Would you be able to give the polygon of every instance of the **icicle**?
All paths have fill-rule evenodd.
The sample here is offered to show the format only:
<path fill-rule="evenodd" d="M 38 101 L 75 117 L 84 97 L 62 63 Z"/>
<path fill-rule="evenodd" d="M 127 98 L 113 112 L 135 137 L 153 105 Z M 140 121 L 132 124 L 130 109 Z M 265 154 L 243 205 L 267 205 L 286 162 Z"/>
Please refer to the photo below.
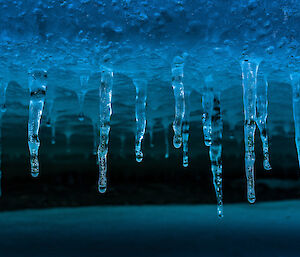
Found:
<path fill-rule="evenodd" d="M 184 116 L 185 111 L 184 94 L 183 75 L 184 77 L 184 58 L 181 56 L 176 56 L 173 61 L 172 68 L 172 85 L 174 93 L 175 101 L 175 118 L 173 124 L 174 135 L 173 140 L 173 144 L 175 148 L 180 148 L 182 144 L 182 124 Z"/>
<path fill-rule="evenodd" d="M 169 129 L 168 124 L 164 122 L 163 124 L 164 130 L 165 148 L 166 147 L 165 153 L 165 157 L 166 159 L 169 158 L 169 137 L 168 139 L 169 135 Z"/>
<path fill-rule="evenodd" d="M 40 126 L 41 118 L 44 106 L 45 96 L 47 88 L 47 72 L 42 69 L 31 69 L 28 73 L 29 77 L 30 101 L 29 110 L 28 133 L 28 144 L 30 153 L 31 167 L 31 175 L 36 178 L 39 174 L 39 167 L 38 154 L 40 142 L 38 135 Z"/>
<path fill-rule="evenodd" d="M 188 148 L 189 130 L 190 111 L 190 91 L 186 91 L 185 94 L 185 113 L 183 121 L 182 132 L 183 151 L 183 165 L 184 167 L 188 167 Z"/>
<path fill-rule="evenodd" d="M 206 146 L 210 146 L 211 144 L 211 132 L 212 134 L 211 127 L 211 123 L 213 108 L 214 95 L 213 94 L 212 87 L 206 85 L 210 85 L 213 80 L 211 76 L 212 75 L 210 75 L 205 78 L 206 87 L 205 85 L 204 91 L 202 97 L 202 104 L 203 110 L 202 121 L 204 138 L 204 142 Z"/>
<path fill-rule="evenodd" d="M 100 110 L 99 114 L 100 122 L 99 126 L 100 128 L 100 143 L 98 149 L 99 176 L 98 189 L 100 193 L 105 193 L 107 188 L 107 180 L 106 176 L 107 170 L 107 158 L 109 137 L 110 127 L 110 120 L 112 112 L 111 102 L 112 94 L 113 76 L 113 72 L 111 68 L 106 66 L 101 66 L 101 81 L 99 90 L 100 102 Z M 110 57 L 105 56 L 106 62 L 109 62 Z"/>
<path fill-rule="evenodd" d="M 77 95 L 78 95 L 79 107 L 79 113 L 78 117 L 79 121 L 83 121 L 84 119 L 83 106 L 84 108 L 84 99 L 86 94 L 88 90 L 89 75 L 85 74 L 82 74 L 80 77 L 80 89 Z"/>
<path fill-rule="evenodd" d="M 295 142 L 297 150 L 298 160 L 299 168 L 300 166 L 300 74 L 298 73 L 294 73 L 290 75 L 291 80 L 292 80 L 293 100 L 293 112 L 295 131 Z"/>
<path fill-rule="evenodd" d="M 142 79 L 134 79 L 133 82 L 135 86 L 136 90 L 136 111 L 135 115 L 136 119 L 136 126 L 135 147 L 136 162 L 141 162 L 143 158 L 143 153 L 141 147 L 145 132 L 146 124 L 146 111 L 147 89 L 147 81 Z"/>
<path fill-rule="evenodd" d="M 256 114 L 257 88 L 257 74 L 259 63 L 254 61 L 252 62 L 245 60 L 241 62 L 242 70 L 243 97 L 244 107 L 244 115 L 245 119 L 244 128 L 245 154 L 245 168 L 247 180 L 247 198 L 250 203 L 254 203 L 256 199 L 255 194 L 255 180 L 254 173 L 255 153 L 254 149 L 255 143 L 256 118 Z"/>
<path fill-rule="evenodd" d="M 211 122 L 211 143 L 209 151 L 210 158 L 211 164 L 211 169 L 213 176 L 213 182 L 215 189 L 217 201 L 217 213 L 219 218 L 223 218 L 223 204 L 222 197 L 223 199 L 222 186 L 222 161 L 221 157 L 222 153 L 222 140 L 223 124 L 221 115 L 220 98 L 220 93 L 215 93 L 214 97 L 213 110 Z"/>
<path fill-rule="evenodd" d="M 259 130 L 262 143 L 263 151 L 263 165 L 265 170 L 270 170 L 272 169 L 269 161 L 269 149 L 268 140 L 267 125 L 267 121 L 268 111 L 267 113 L 268 103 L 267 93 L 268 87 L 268 83 L 265 77 L 261 80 L 258 80 L 257 87 L 257 118 L 256 122 Z"/>

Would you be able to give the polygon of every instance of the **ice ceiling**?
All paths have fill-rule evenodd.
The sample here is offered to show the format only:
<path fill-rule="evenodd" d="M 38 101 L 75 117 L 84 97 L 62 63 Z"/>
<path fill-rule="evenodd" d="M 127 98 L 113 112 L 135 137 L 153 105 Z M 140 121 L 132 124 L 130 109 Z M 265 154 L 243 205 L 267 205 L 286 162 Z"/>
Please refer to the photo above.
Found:
<path fill-rule="evenodd" d="M 219 159 L 221 152 L 222 122 L 229 124 L 230 130 L 234 131 L 237 125 L 245 123 L 245 156 L 250 202 L 256 201 L 251 188 L 253 184 L 253 143 L 256 123 L 264 140 L 267 135 L 266 123 L 268 98 L 270 103 L 268 129 L 276 132 L 280 126 L 287 134 L 294 130 L 293 113 L 296 125 L 299 120 L 297 93 L 299 89 L 299 49 L 300 2 L 295 0 L 285 1 L 257 1 L 253 0 L 233 1 L 168 0 L 162 1 L 115 1 L 66 1 L 35 1 L 0 1 L 0 34 L 1 100 L 3 104 L 7 84 L 10 97 L 6 105 L 10 115 L 4 115 L 8 129 L 28 120 L 28 108 L 29 102 L 29 143 L 32 167 L 38 171 L 39 123 L 43 111 L 42 126 L 49 125 L 52 129 L 54 143 L 57 131 L 67 136 L 74 133 L 94 136 L 83 124 L 89 123 L 96 132 L 100 130 L 100 146 L 98 152 L 100 171 L 99 192 L 106 185 L 105 168 L 110 125 L 115 127 L 123 135 L 136 134 L 135 150 L 138 162 L 142 160 L 142 140 L 146 131 L 157 123 L 161 124 L 161 130 L 172 124 L 174 129 L 174 146 L 180 147 L 188 139 L 188 122 L 202 122 L 204 134 L 212 142 L 205 142 L 210 148 L 212 165 L 216 165 L 215 192 L 219 193 L 221 165 Z M 265 162 L 268 146 L 264 145 Z M 300 132 L 296 126 L 296 145 L 298 136 Z M 186 118 L 186 107 L 190 115 Z M 242 136 L 242 130 L 236 134 Z M 270 93 L 267 98 L 267 87 Z M 290 108 L 293 102 L 294 110 Z M 265 87 L 260 88 L 261 82 Z"/>

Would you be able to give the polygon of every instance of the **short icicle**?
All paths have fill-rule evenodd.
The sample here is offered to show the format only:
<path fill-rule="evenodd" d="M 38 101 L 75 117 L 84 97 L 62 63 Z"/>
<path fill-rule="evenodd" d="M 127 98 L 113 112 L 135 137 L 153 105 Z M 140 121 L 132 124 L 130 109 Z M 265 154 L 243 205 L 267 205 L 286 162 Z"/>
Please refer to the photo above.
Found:
<path fill-rule="evenodd" d="M 174 93 L 175 101 L 175 118 L 173 124 L 174 135 L 173 140 L 173 144 L 175 148 L 180 148 L 182 144 L 182 125 L 185 111 L 184 92 L 183 75 L 184 77 L 184 57 L 182 56 L 176 56 L 173 61 L 172 66 L 172 85 Z"/>
<path fill-rule="evenodd" d="M 290 77 L 292 82 L 292 86 L 293 98 L 292 96 L 293 102 L 293 112 L 295 131 L 295 142 L 297 151 L 299 168 L 300 168 L 300 74 L 298 73 L 294 73 L 290 75 Z"/>
<path fill-rule="evenodd" d="M 135 149 L 136 161 L 140 163 L 143 159 L 142 145 L 142 141 L 144 137 L 146 126 L 146 111 L 147 89 L 147 81 L 143 79 L 133 79 L 133 84 L 135 85 L 136 91 L 136 104 L 135 108 L 136 108 L 135 112 L 136 126 L 135 145 Z"/>
<path fill-rule="evenodd" d="M 188 149 L 189 131 L 190 113 L 190 91 L 186 91 L 185 94 L 185 113 L 183 121 L 182 130 L 182 135 L 183 153 L 183 167 L 188 167 Z"/>
<path fill-rule="evenodd" d="M 79 108 L 79 112 L 78 117 L 79 121 L 83 121 L 84 119 L 84 111 L 83 113 L 84 102 L 85 96 L 88 90 L 88 86 L 89 78 L 90 76 L 87 74 L 82 74 L 80 77 L 80 89 L 78 93 Z"/>
<path fill-rule="evenodd" d="M 243 97 L 244 107 L 244 116 L 245 120 L 244 125 L 244 132 L 245 154 L 245 168 L 247 183 L 247 196 L 249 203 L 254 203 L 256 199 L 255 192 L 255 176 L 254 172 L 255 156 L 255 150 L 254 152 L 255 142 L 256 118 L 257 118 L 256 113 L 257 89 L 257 73 L 259 65 L 259 62 L 247 60 L 241 62 L 242 72 Z"/>
<path fill-rule="evenodd" d="M 107 189 L 107 159 L 108 147 L 110 128 L 110 122 L 112 111 L 111 101 L 112 97 L 113 75 L 112 69 L 108 66 L 103 65 L 101 68 L 101 81 L 99 91 L 100 102 L 99 109 L 99 125 L 100 137 L 98 149 L 98 160 L 99 170 L 98 191 L 101 193 L 105 193 Z M 105 61 L 106 65 L 110 65 L 109 64 L 110 57 L 105 56 Z"/>
<path fill-rule="evenodd" d="M 28 73 L 28 77 L 30 93 L 29 117 L 28 126 L 28 144 L 30 153 L 31 171 L 31 175 L 36 178 L 39 174 L 39 164 L 38 155 L 40 144 L 39 135 L 38 137 L 39 132 L 40 124 L 44 106 L 45 98 L 47 87 L 47 71 L 43 69 L 31 69 Z"/>
<path fill-rule="evenodd" d="M 257 83 L 257 118 L 256 123 L 258 127 L 260 133 L 260 137 L 262 142 L 263 152 L 263 166 L 265 170 L 270 170 L 272 169 L 270 164 L 269 151 L 268 134 L 267 127 L 268 105 L 268 84 L 267 80 L 265 76 L 262 77 L 264 78 L 259 79 Z"/>
<path fill-rule="evenodd" d="M 214 93 L 214 99 L 212 116 L 211 123 L 211 144 L 209 150 L 210 159 L 211 163 L 211 169 L 213 177 L 213 182 L 216 194 L 217 204 L 217 214 L 219 218 L 223 218 L 223 202 L 222 197 L 223 199 L 222 186 L 222 143 L 223 123 L 221 114 L 220 97 L 220 92 Z"/>

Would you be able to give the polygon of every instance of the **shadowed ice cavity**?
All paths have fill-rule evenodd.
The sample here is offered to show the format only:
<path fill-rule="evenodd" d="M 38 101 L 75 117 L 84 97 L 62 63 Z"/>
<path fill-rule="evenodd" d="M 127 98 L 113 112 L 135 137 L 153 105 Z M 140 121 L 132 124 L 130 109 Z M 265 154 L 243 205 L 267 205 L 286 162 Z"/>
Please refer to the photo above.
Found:
<path fill-rule="evenodd" d="M 47 87 L 47 71 L 43 69 L 32 69 L 28 71 L 28 78 L 30 94 L 29 114 L 28 127 L 28 144 L 30 153 L 31 173 L 32 177 L 37 177 L 39 174 L 39 164 L 38 155 L 40 144 L 39 135 L 40 124 L 44 106 L 45 98 Z"/>
<path fill-rule="evenodd" d="M 110 62 L 110 56 L 106 56 L 104 62 L 104 63 L 101 67 L 101 80 L 99 90 L 99 95 L 100 99 L 99 104 L 99 127 L 100 137 L 98 149 L 98 160 L 99 170 L 98 191 L 101 193 L 105 193 L 107 189 L 107 176 L 106 178 L 107 170 L 107 158 L 109 137 L 110 127 L 110 121 L 112 113 L 112 108 L 111 103 L 112 97 L 113 75 L 113 71 Z"/>
<path fill-rule="evenodd" d="M 175 103 L 175 116 L 173 124 L 174 135 L 173 140 L 173 144 L 175 148 L 180 148 L 182 144 L 182 125 L 184 117 L 185 110 L 184 93 L 183 77 L 184 75 L 184 57 L 182 56 L 177 56 L 173 59 L 172 68 L 172 85 L 174 93 Z"/>
<path fill-rule="evenodd" d="M 133 79 L 133 83 L 136 89 L 136 93 L 135 112 L 136 125 L 135 146 L 135 151 L 136 161 L 140 163 L 143 159 L 142 145 L 142 141 L 144 137 L 146 126 L 146 112 L 147 90 L 147 82 L 145 79 L 135 78 L 137 79 Z"/>

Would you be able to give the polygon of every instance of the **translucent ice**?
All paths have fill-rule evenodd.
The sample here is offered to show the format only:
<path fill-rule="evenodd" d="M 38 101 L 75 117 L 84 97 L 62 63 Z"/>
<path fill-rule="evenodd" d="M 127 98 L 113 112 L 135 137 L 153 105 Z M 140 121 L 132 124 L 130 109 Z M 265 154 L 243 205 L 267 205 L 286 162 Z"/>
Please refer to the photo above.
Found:
<path fill-rule="evenodd" d="M 39 174 L 39 164 L 38 155 L 40 144 L 39 135 L 38 137 L 39 132 L 40 124 L 44 106 L 46 90 L 47 90 L 47 74 L 46 70 L 42 69 L 31 69 L 28 73 L 28 77 L 30 93 L 29 117 L 28 124 L 28 144 L 30 153 L 31 171 L 31 175 L 36 178 Z"/>
<path fill-rule="evenodd" d="M 172 85 L 174 93 L 175 101 L 175 118 L 173 124 L 174 135 L 173 140 L 173 144 L 175 148 L 177 148 L 181 147 L 182 143 L 182 124 L 184 116 L 185 111 L 184 94 L 183 75 L 184 77 L 184 57 L 182 56 L 176 56 L 173 61 L 172 66 Z"/>
<path fill-rule="evenodd" d="M 247 182 L 247 198 L 250 203 L 254 203 L 256 199 L 255 194 L 255 177 L 254 173 L 255 153 L 254 149 L 255 143 L 256 117 L 257 86 L 257 73 L 259 65 L 259 62 L 252 60 L 245 60 L 241 62 L 242 72 L 243 97 L 244 107 L 244 116 L 245 120 L 244 127 L 245 154 L 245 167 Z"/>
<path fill-rule="evenodd" d="M 142 141 L 144 137 L 146 125 L 146 111 L 147 89 L 147 81 L 143 79 L 134 79 L 133 82 L 135 86 L 136 90 L 136 107 L 135 112 L 136 126 L 135 147 L 136 162 L 141 162 L 143 158 L 142 145 Z"/>
<path fill-rule="evenodd" d="M 185 113 L 183 121 L 182 130 L 182 135 L 183 153 L 183 165 L 184 167 L 188 167 L 188 149 L 189 131 L 190 113 L 190 91 L 186 91 L 185 94 Z"/>
<path fill-rule="evenodd" d="M 101 193 L 105 193 L 107 188 L 107 176 L 106 178 L 107 170 L 107 158 L 109 137 L 110 127 L 110 120 L 112 112 L 111 102 L 112 96 L 113 77 L 113 73 L 112 69 L 109 65 L 109 62 L 107 66 L 103 65 L 101 68 L 101 81 L 99 89 L 100 104 L 99 107 L 99 118 L 100 140 L 98 148 L 98 158 L 99 172 L 98 191 Z M 110 58 L 105 58 L 108 63 Z"/>
<path fill-rule="evenodd" d="M 268 85 L 267 78 L 264 76 L 259 76 L 259 78 L 257 82 L 257 117 L 256 122 L 259 130 L 263 148 L 263 165 L 265 170 L 271 170 L 271 167 L 269 159 L 269 149 L 268 138 L 267 127 L 268 105 L 268 94 L 267 96 L 268 89 Z"/>
<path fill-rule="evenodd" d="M 212 81 L 212 80 L 211 76 L 207 76 L 205 79 L 206 84 L 203 91 L 202 98 L 202 105 L 203 109 L 202 120 L 203 131 L 204 137 L 204 142 L 206 146 L 210 146 L 211 144 L 211 132 L 212 134 L 211 127 L 211 123 L 213 108 L 214 95 L 213 94 L 212 88 L 210 85 Z"/>
<path fill-rule="evenodd" d="M 221 114 L 220 99 L 220 92 L 214 94 L 214 100 L 212 118 L 212 124 L 211 143 L 209 151 L 210 158 L 211 164 L 211 169 L 213 176 L 213 182 L 216 194 L 217 202 L 217 213 L 219 218 L 223 217 L 223 204 L 222 197 L 223 199 L 222 186 L 222 143 L 223 123 Z"/>

